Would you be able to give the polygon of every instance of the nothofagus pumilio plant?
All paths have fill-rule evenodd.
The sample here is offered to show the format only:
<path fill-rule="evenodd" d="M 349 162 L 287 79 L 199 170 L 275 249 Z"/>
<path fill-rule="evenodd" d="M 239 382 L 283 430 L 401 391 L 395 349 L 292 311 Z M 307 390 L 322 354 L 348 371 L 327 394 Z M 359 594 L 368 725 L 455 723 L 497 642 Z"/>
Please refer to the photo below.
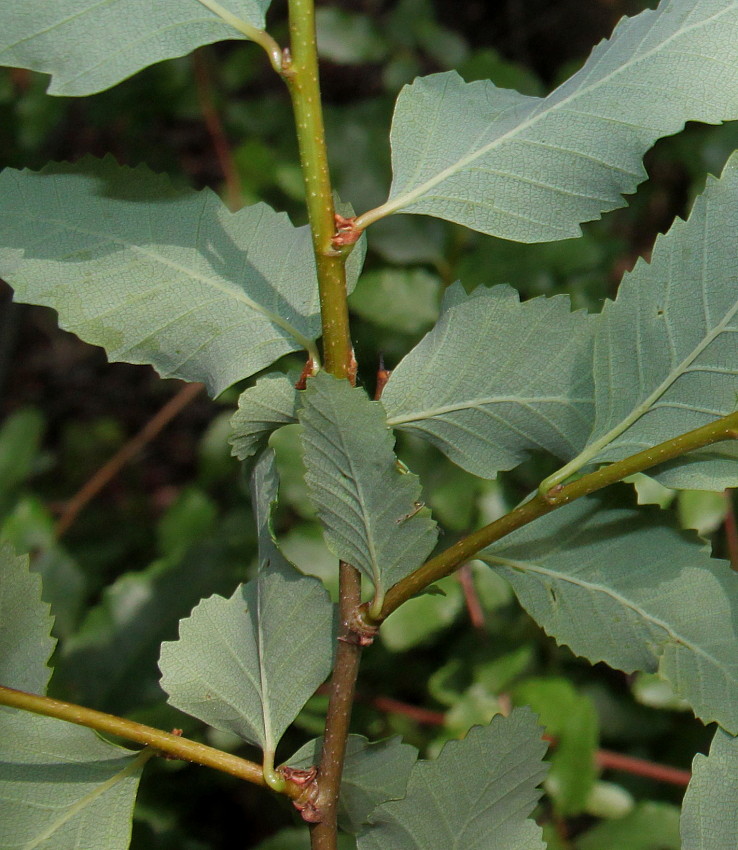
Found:
<path fill-rule="evenodd" d="M 373 223 L 397 214 L 434 216 L 497 237 L 528 244 L 574 238 L 582 225 L 619 206 L 645 177 L 641 158 L 654 142 L 693 121 L 715 124 L 738 117 L 738 0 L 670 0 L 621 23 L 576 73 L 546 97 L 533 97 L 447 72 L 417 78 L 397 98 L 390 136 L 393 174 L 386 202 L 359 214 L 334 196 L 324 141 L 312 0 L 289 0 L 289 44 L 281 45 L 264 29 L 269 0 L 121 0 L 104 4 L 83 0 L 0 3 L 0 63 L 51 74 L 50 94 L 81 97 L 111 87 L 144 67 L 226 38 L 256 42 L 290 92 L 310 225 L 300 228 L 262 202 L 231 213 L 212 191 L 183 190 L 143 167 L 121 167 L 111 158 L 49 165 L 39 172 L 4 170 L 0 176 L 0 273 L 21 301 L 53 307 L 63 327 L 106 349 L 110 359 L 151 364 L 164 376 L 204 382 L 213 396 L 256 373 L 233 418 L 232 449 L 248 470 L 259 548 L 259 572 L 230 597 L 203 598 L 160 651 L 161 684 L 171 705 L 262 750 L 258 763 L 168 732 L 48 696 L 51 614 L 26 557 L 0 547 L 0 848 L 126 848 L 138 778 L 151 758 L 161 756 L 207 765 L 292 800 L 313 850 L 350 846 L 363 850 L 445 850 L 452 847 L 528 850 L 547 846 L 532 814 L 544 776 L 546 744 L 533 711 L 521 706 L 449 744 L 430 762 L 398 739 L 377 743 L 348 733 L 359 663 L 389 614 L 474 558 L 510 583 L 521 604 L 548 634 L 580 656 L 625 672 L 656 671 L 703 722 L 717 724 L 709 756 L 697 755 L 680 819 L 683 850 L 736 850 L 738 813 L 738 577 L 694 535 L 682 532 L 665 512 L 638 507 L 611 486 L 642 471 L 671 489 L 718 490 L 738 486 L 738 159 L 734 155 L 695 202 L 690 216 L 658 239 L 650 261 L 639 261 L 598 315 L 572 310 L 567 295 L 521 300 L 511 286 L 447 287 L 438 323 L 379 384 L 374 400 L 357 384 L 347 298 L 356 284 Z M 558 460 L 558 468 L 510 512 L 448 545 L 422 499 L 420 481 L 395 454 L 395 429 L 427 441 L 472 475 L 491 480 L 542 449 Z M 270 522 L 279 489 L 270 435 L 290 423 L 300 423 L 307 486 L 330 550 L 339 558 L 339 602 L 334 607 L 320 580 L 302 574 L 283 555 Z M 327 678 L 329 699 L 323 734 L 282 762 L 276 746 L 308 699 Z M 273 365 L 289 352 L 304 352 L 302 375 L 287 375 Z M 136 751 L 114 746 L 94 731 L 145 745 Z"/>

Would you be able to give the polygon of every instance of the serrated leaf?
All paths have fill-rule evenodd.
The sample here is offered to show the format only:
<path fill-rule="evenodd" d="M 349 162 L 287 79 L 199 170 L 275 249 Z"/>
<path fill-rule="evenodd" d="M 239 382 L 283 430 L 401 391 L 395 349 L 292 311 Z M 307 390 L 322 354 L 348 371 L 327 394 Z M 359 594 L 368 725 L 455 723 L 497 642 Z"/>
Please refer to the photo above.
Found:
<path fill-rule="evenodd" d="M 370 401 L 364 391 L 323 372 L 308 381 L 299 418 L 304 428 L 302 439 L 305 450 L 306 480 L 325 530 L 328 544 L 337 556 L 357 568 L 373 582 L 378 600 L 388 587 L 420 565 L 436 543 L 437 528 L 418 500 L 422 491 L 417 476 L 400 471 L 394 451 L 394 441 L 381 403 Z"/>
<path fill-rule="evenodd" d="M 353 734 L 348 736 L 346 755 L 342 776 L 338 807 L 338 819 L 340 828 L 351 833 L 358 833 L 371 813 L 380 803 L 404 797 L 410 772 L 417 758 L 417 749 L 402 742 L 399 736 L 372 743 L 365 737 Z M 319 763 L 323 741 L 322 737 L 310 741 L 298 750 L 286 763 L 292 767 L 304 769 Z"/>
<path fill-rule="evenodd" d="M 591 426 L 593 389 L 589 367 L 594 319 L 581 311 L 572 314 L 568 297 L 540 298 L 521 304 L 517 293 L 510 287 L 479 288 L 467 297 L 459 284 L 447 290 L 442 316 L 435 328 L 396 366 L 382 394 L 389 424 L 429 440 L 459 465 L 474 474 L 488 478 L 519 464 L 531 450 L 544 449 L 560 457 L 569 457 L 585 444 Z"/>
<path fill-rule="evenodd" d="M 232 214 L 211 190 L 174 189 L 167 178 L 143 168 L 120 167 L 109 157 L 101 161 L 88 158 L 77 164 L 50 165 L 40 172 L 6 170 L 0 176 L 0 274 L 13 286 L 18 300 L 56 308 L 63 327 L 106 349 L 111 360 L 152 364 L 162 376 L 204 382 L 213 394 L 271 364 L 284 353 L 312 347 L 321 330 L 315 267 L 309 228 L 294 228 L 286 216 L 259 202 Z M 350 256 L 349 287 L 355 283 L 362 257 L 361 249 Z"/>
<path fill-rule="evenodd" d="M 684 798 L 681 822 L 682 850 L 734 850 L 738 833 L 738 808 L 735 803 L 738 796 L 738 739 L 717 728 L 708 757 L 698 753 L 693 760 L 693 775 Z"/>
<path fill-rule="evenodd" d="M 625 816 L 602 822 L 584 834 L 577 842 L 577 850 L 654 850 L 680 850 L 681 846 L 679 839 L 679 810 L 676 806 L 665 803 L 645 802 L 639 804 Z M 681 850 L 689 850 L 685 847 Z"/>
<path fill-rule="evenodd" d="M 328 676 L 332 663 L 334 610 L 319 580 L 302 576 L 279 555 L 268 528 L 270 507 L 274 497 L 273 454 L 269 451 L 258 463 L 254 473 L 260 542 L 260 568 L 257 578 L 239 587 L 230 599 L 214 596 L 202 601 L 180 625 L 180 640 L 163 644 L 160 663 L 162 683 L 171 704 L 220 730 L 233 732 L 272 755 L 282 735 L 321 682 Z"/>
<path fill-rule="evenodd" d="M 666 236 L 658 238 L 650 264 L 641 260 L 621 284 L 616 302 L 607 302 L 597 324 L 594 349 L 595 421 L 586 449 L 566 468 L 574 470 L 589 462 L 616 461 L 735 411 L 738 385 L 738 290 L 734 282 L 738 251 L 734 237 L 738 191 L 738 156 L 732 156 L 719 181 L 709 177 L 706 191 L 696 202 L 688 222 L 677 221 Z M 734 445 L 716 445 L 671 464 L 664 473 L 652 473 L 668 487 L 679 488 L 721 489 L 738 485 L 738 467 Z"/>
<path fill-rule="evenodd" d="M 546 98 L 528 97 L 481 80 L 467 85 L 455 71 L 423 77 L 403 89 L 397 101 L 391 135 L 394 175 L 388 201 L 377 211 L 421 213 L 444 218 L 483 232 L 522 242 L 549 241 L 577 236 L 580 223 L 597 218 L 604 212 L 623 205 L 622 195 L 631 193 L 647 175 L 640 159 L 657 139 L 680 130 L 687 120 L 711 123 L 738 117 L 738 80 L 725 70 L 738 63 L 738 3 L 734 0 L 666 0 L 659 8 L 620 22 L 610 40 L 599 43 L 582 69 Z"/>
<path fill-rule="evenodd" d="M 593 663 L 601 661 L 626 672 L 658 670 L 705 723 L 716 720 L 727 729 L 738 731 L 738 658 L 734 650 L 738 639 L 738 577 L 726 562 L 711 558 L 702 540 L 673 526 L 671 518 L 656 509 L 605 508 L 598 498 L 588 497 L 540 519 L 483 551 L 479 556 L 509 581 L 524 607 L 547 633 Z"/>
<path fill-rule="evenodd" d="M 495 718 L 489 726 L 473 728 L 464 740 L 448 742 L 436 761 L 418 761 L 412 770 L 404 800 L 382 804 L 370 818 L 372 826 L 358 837 L 358 850 L 447 850 L 452 847 L 463 847 L 469 850 L 544 850 L 540 828 L 528 817 L 541 793 L 536 789 L 547 771 L 542 759 L 546 749 L 534 716 L 528 709 L 517 709 L 507 718 Z"/>
<path fill-rule="evenodd" d="M 56 642 L 50 635 L 53 622 L 48 605 L 41 600 L 41 578 L 30 571 L 28 557 L 16 557 L 11 547 L 6 543 L 0 543 L 0 685 L 44 695 L 50 676 L 50 671 L 47 664 Z"/>
<path fill-rule="evenodd" d="M 78 850 L 83 847 L 98 850 L 127 850 L 130 838 L 133 805 L 142 768 L 150 754 L 146 752 L 138 754 L 103 741 L 91 730 L 58 720 L 0 707 L 0 822 L 2 826 L 2 847 L 6 850 Z"/>
<path fill-rule="evenodd" d="M 271 433 L 283 425 L 297 422 L 298 391 L 294 388 L 298 376 L 279 374 L 268 374 L 256 381 L 254 386 L 244 391 L 239 397 L 237 410 L 231 419 L 232 434 L 229 440 L 232 447 L 232 454 L 240 460 L 245 460 L 263 450 Z"/>
<path fill-rule="evenodd" d="M 112 86 L 147 66 L 163 60 L 184 55 L 202 45 L 228 39 L 241 39 L 245 36 L 197 0 L 158 0 L 153 4 L 145 0 L 114 0 L 104 3 L 93 0 L 24 0 L 22 6 L 6 3 L 0 18 L 0 64 L 52 74 L 49 94 L 76 96 L 91 94 Z M 271 0 L 222 0 L 229 12 L 253 27 L 263 29 L 264 17 Z"/>

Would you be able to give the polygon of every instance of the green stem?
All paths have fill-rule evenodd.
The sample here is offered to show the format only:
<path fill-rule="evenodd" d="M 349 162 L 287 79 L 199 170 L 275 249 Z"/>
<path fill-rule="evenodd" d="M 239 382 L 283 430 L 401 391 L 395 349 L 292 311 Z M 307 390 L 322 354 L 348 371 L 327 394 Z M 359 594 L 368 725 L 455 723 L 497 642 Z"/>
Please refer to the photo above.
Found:
<path fill-rule="evenodd" d="M 268 33 L 255 27 L 239 18 L 214 0 L 197 0 L 203 5 L 236 30 L 260 46 L 267 52 L 272 66 L 278 74 L 282 75 L 283 54 L 279 45 Z"/>
<path fill-rule="evenodd" d="M 0 686 L 0 704 L 73 723 L 143 744 L 167 756 L 211 767 L 263 787 L 266 783 L 262 771 L 262 766 L 203 744 L 120 717 L 59 700 Z M 281 793 L 296 800 L 304 791 L 303 787 L 285 779 L 285 786 Z"/>
<path fill-rule="evenodd" d="M 345 275 L 346 252 L 335 249 L 332 240 L 336 232 L 334 204 L 328 164 L 319 83 L 313 0 L 289 0 L 289 14 L 291 41 L 290 60 L 283 63 L 282 75 L 287 83 L 293 105 L 308 212 L 316 261 L 322 320 L 324 361 L 326 370 L 337 377 L 348 378 L 352 372 L 352 349 L 350 338 Z"/>
<path fill-rule="evenodd" d="M 699 428 L 590 473 L 566 485 L 559 484 L 545 492 L 538 491 L 532 498 L 506 515 L 462 539 L 427 562 L 414 572 L 396 584 L 387 592 L 380 615 L 374 619 L 362 605 L 362 616 L 367 625 L 376 626 L 406 601 L 440 579 L 453 572 L 482 549 L 517 529 L 559 507 L 632 475 L 681 456 L 688 452 L 722 441 L 738 439 L 738 411 Z"/>

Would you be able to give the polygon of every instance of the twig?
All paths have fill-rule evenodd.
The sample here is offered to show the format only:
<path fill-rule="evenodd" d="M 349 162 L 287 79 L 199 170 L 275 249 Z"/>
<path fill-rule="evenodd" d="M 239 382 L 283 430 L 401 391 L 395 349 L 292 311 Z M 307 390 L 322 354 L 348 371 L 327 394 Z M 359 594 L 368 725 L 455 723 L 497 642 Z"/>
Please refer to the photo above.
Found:
<path fill-rule="evenodd" d="M 231 211 L 237 210 L 242 204 L 242 186 L 239 173 L 219 114 L 214 103 L 212 82 L 208 62 L 208 55 L 202 47 L 193 53 L 193 62 L 199 106 L 225 181 L 227 204 Z"/>
<path fill-rule="evenodd" d="M 676 768 L 642 759 L 621 754 L 607 750 L 598 750 L 596 754 L 597 765 L 603 769 L 616 770 L 670 784 L 685 787 L 689 784 L 691 777 L 691 771 Z"/>
<path fill-rule="evenodd" d="M 117 736 L 146 745 L 167 756 L 211 767 L 263 787 L 267 787 L 261 765 L 194 741 L 185 738 L 178 734 L 165 732 L 127 719 L 49 697 L 32 694 L 0 686 L 0 704 L 69 722 Z M 298 784 L 286 781 L 283 793 L 294 800 L 304 792 Z"/>
<path fill-rule="evenodd" d="M 484 614 L 474 583 L 473 576 L 470 564 L 468 563 L 462 566 L 458 573 L 458 578 L 463 591 L 466 606 L 471 624 L 478 631 L 485 632 L 485 621 Z"/>
<path fill-rule="evenodd" d="M 56 538 L 61 537 L 72 525 L 83 508 L 118 474 L 122 467 L 136 456 L 148 443 L 152 441 L 175 416 L 202 391 L 203 383 L 187 383 L 151 418 L 137 434 L 122 446 L 120 450 L 101 467 L 94 474 L 70 500 L 66 502 L 64 509 L 55 527 Z"/>

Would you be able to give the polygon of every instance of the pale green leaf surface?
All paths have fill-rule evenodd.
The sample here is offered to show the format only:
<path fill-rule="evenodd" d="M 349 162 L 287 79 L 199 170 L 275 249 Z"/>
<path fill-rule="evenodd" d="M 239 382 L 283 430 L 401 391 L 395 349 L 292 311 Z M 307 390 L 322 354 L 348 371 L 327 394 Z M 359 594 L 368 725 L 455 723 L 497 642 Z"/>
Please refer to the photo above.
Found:
<path fill-rule="evenodd" d="M 738 796 L 738 740 L 721 729 L 717 729 L 708 755 L 696 754 L 693 763 L 693 776 L 684 798 L 681 822 L 682 850 L 734 850 L 738 833 L 738 807 L 736 803 Z"/>
<path fill-rule="evenodd" d="M 50 635 L 53 620 L 48 605 L 41 600 L 41 578 L 30 571 L 28 557 L 16 557 L 11 547 L 6 543 L 0 543 L 0 685 L 44 695 L 50 676 L 50 671 L 47 664 L 56 643 Z"/>
<path fill-rule="evenodd" d="M 622 817 L 602 822 L 587 832 L 577 841 L 576 850 L 645 850 L 689 850 L 681 847 L 679 836 L 679 809 L 674 805 L 648 801 L 637 805 L 631 812 Z M 712 850 L 720 850 L 717 846 Z"/>
<path fill-rule="evenodd" d="M 727 729 L 738 731 L 738 658 L 734 650 L 738 639 L 738 577 L 725 562 L 712 559 L 701 540 L 672 526 L 667 515 L 655 509 L 605 508 L 598 498 L 584 498 L 517 531 L 478 555 L 509 581 L 525 608 L 547 633 L 593 663 L 601 661 L 626 672 L 658 670 L 704 722 L 717 721 Z"/>
<path fill-rule="evenodd" d="M 521 304 L 517 293 L 510 286 L 480 287 L 467 297 L 458 283 L 447 291 L 439 324 L 396 366 L 382 394 L 389 424 L 429 440 L 463 468 L 482 477 L 494 478 L 499 471 L 514 468 L 531 450 L 546 450 L 559 457 L 571 457 L 584 445 L 591 428 L 593 390 L 589 365 L 595 320 L 582 311 L 571 313 L 568 297 L 538 298 Z"/>
<path fill-rule="evenodd" d="M 299 418 L 304 428 L 302 437 L 309 490 L 325 529 L 328 544 L 338 557 L 356 567 L 373 582 L 379 596 L 392 584 L 420 565 L 436 543 L 437 528 L 425 509 L 418 510 L 421 488 L 417 476 L 400 471 L 393 449 L 394 441 L 381 404 L 370 400 L 364 391 L 323 372 L 308 381 Z"/>
<path fill-rule="evenodd" d="M 260 541 L 260 568 L 257 578 L 239 587 L 229 600 L 215 595 L 202 601 L 180 625 L 180 640 L 163 644 L 161 656 L 162 684 L 171 704 L 220 730 L 233 732 L 273 754 L 278 741 L 316 688 L 329 674 L 332 661 L 333 608 L 319 580 L 302 576 L 278 553 L 269 529 L 270 506 L 275 496 L 276 480 L 273 471 L 273 453 L 267 452 L 254 469 L 254 490 Z"/>
<path fill-rule="evenodd" d="M 273 373 L 260 378 L 252 387 L 244 391 L 239 397 L 237 410 L 231 419 L 232 434 L 229 440 L 232 447 L 232 454 L 241 460 L 245 460 L 261 451 L 265 447 L 271 433 L 283 425 L 297 422 L 298 391 L 294 388 L 298 376 Z"/>
<path fill-rule="evenodd" d="M 142 168 L 119 167 L 112 159 L 87 159 L 74 165 L 52 165 L 38 173 L 8 169 L 0 175 L 0 273 L 14 289 L 18 300 L 56 308 L 62 326 L 89 342 L 105 347 L 111 360 L 152 364 L 162 376 L 204 382 L 213 394 L 267 366 L 287 352 L 312 347 L 321 330 L 315 267 L 309 228 L 294 228 L 286 215 L 259 203 L 232 214 L 211 190 L 174 189 L 167 177 Z M 363 256 L 360 249 L 349 257 L 349 288 L 355 283 Z"/>
<path fill-rule="evenodd" d="M 163 60 L 184 55 L 202 45 L 226 39 L 240 39 L 244 36 L 197 0 L 110 0 L 104 3 L 97 0 L 25 0 L 20 4 L 4 3 L 0 16 L 0 64 L 52 74 L 49 94 L 77 96 L 91 94 L 112 86 L 147 66 Z M 223 0 L 221 5 L 234 15 L 257 29 L 264 29 L 264 17 L 271 0 Z"/>
<path fill-rule="evenodd" d="M 399 736 L 371 743 L 366 737 L 351 734 L 348 739 L 338 805 L 339 828 L 356 834 L 366 822 L 370 814 L 380 803 L 404 797 L 410 772 L 417 759 L 417 751 L 413 746 L 403 743 Z M 319 763 L 323 739 L 318 737 L 304 745 L 286 763 L 292 767 L 304 769 Z"/>
<path fill-rule="evenodd" d="M 738 388 L 738 291 L 735 280 L 738 252 L 735 235 L 738 194 L 738 156 L 731 157 L 720 181 L 710 178 L 705 192 L 696 202 L 688 222 L 678 220 L 666 236 L 658 238 L 650 264 L 641 260 L 621 284 L 616 301 L 605 304 L 595 335 L 594 375 L 595 381 L 595 422 L 583 460 L 616 461 L 735 411 Z M 655 475 L 667 486 L 681 488 L 721 489 L 738 485 L 738 467 L 734 445 L 715 446 L 671 464 L 663 476 Z"/>
<path fill-rule="evenodd" d="M 397 102 L 391 136 L 394 175 L 388 201 L 381 211 L 423 213 L 454 221 L 476 230 L 521 242 L 549 241 L 577 236 L 580 223 L 597 218 L 604 212 L 623 205 L 622 195 L 631 193 L 647 175 L 640 159 L 658 138 L 678 132 L 687 120 L 715 123 L 738 116 L 738 2 L 734 0 L 666 0 L 659 8 L 620 22 L 610 40 L 599 43 L 582 69 L 546 98 L 529 97 L 482 80 L 466 84 L 455 71 L 420 78 L 402 90 Z"/>
<path fill-rule="evenodd" d="M 0 846 L 5 850 L 119 850 L 128 850 L 133 806 L 142 767 L 149 755 L 139 755 L 101 740 L 92 730 L 54 719 L 0 707 Z"/>
<path fill-rule="evenodd" d="M 516 709 L 508 718 L 495 718 L 489 726 L 473 728 L 464 740 L 448 742 L 436 761 L 420 761 L 412 768 L 406 796 L 403 800 L 382 804 L 369 819 L 373 826 L 359 836 L 358 850 L 450 850 L 457 847 L 466 850 L 543 850 L 541 830 L 529 816 L 540 795 L 538 787 L 546 772 L 542 759 L 546 749 L 535 716 L 527 709 Z"/>

